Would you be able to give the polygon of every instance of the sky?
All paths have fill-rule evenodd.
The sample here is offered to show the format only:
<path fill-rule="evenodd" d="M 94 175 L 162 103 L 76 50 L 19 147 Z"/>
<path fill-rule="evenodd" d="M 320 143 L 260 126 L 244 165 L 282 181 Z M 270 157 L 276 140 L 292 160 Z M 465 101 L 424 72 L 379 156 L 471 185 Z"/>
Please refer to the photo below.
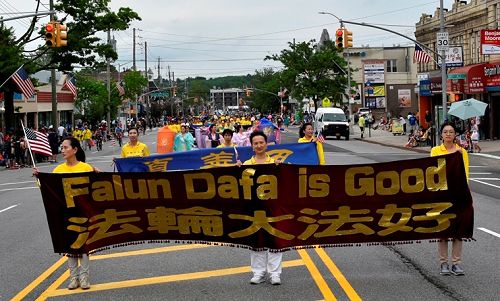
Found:
<path fill-rule="evenodd" d="M 440 5 L 440 0 L 353 0 L 349 1 L 331 0 L 258 0 L 250 1 L 226 0 L 111 0 L 110 5 L 115 12 L 119 7 L 129 7 L 139 14 L 143 20 L 133 22 L 127 31 L 111 32 L 117 42 L 118 59 L 114 65 L 123 69 L 132 67 L 133 28 L 136 28 L 136 63 L 138 70 L 145 70 L 145 55 L 144 46 L 147 42 L 147 64 L 157 78 L 159 58 L 160 74 L 163 78 L 167 77 L 169 65 L 176 78 L 195 77 L 199 76 L 210 78 L 232 75 L 254 74 L 256 70 L 267 68 L 282 69 L 281 63 L 263 60 L 267 55 L 278 54 L 289 47 L 288 43 L 314 40 L 318 41 L 324 28 L 327 29 L 332 39 L 340 21 L 330 15 L 320 15 L 320 11 L 329 12 L 344 20 L 371 24 L 387 28 L 408 36 L 414 38 L 415 25 L 419 20 L 422 13 L 433 14 Z M 411 41 L 387 32 L 361 26 L 344 24 L 353 33 L 354 47 L 371 46 L 371 47 L 400 45 L 405 46 L 414 45 Z M 14 14 L 34 12 L 36 0 L 0 0 L 0 16 L 7 18 Z M 26 31 L 29 18 L 16 21 L 8 21 L 7 25 L 14 27 L 17 37 Z M 454 0 L 444 0 L 444 7 L 450 9 Z M 39 27 L 48 21 L 48 17 L 43 17 L 39 22 Z M 36 44 L 30 44 L 26 49 L 35 48 Z M 48 7 L 48 0 L 44 0 L 44 4 Z"/>

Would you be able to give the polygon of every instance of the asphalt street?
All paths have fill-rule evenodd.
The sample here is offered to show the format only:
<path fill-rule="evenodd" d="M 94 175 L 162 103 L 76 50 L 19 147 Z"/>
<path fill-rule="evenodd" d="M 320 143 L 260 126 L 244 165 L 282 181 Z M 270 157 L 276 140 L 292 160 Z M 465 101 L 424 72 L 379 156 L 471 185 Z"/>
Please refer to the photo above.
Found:
<path fill-rule="evenodd" d="M 274 286 L 268 283 L 250 286 L 249 251 L 237 248 L 187 244 L 146 244 L 116 248 L 91 256 L 91 289 L 86 291 L 79 289 L 72 291 L 66 289 L 68 274 L 64 257 L 54 253 L 41 196 L 29 169 L 0 170 L 0 300 L 312 300 L 497 300 L 500 293 L 500 217 L 500 161 L 472 156 L 470 164 L 470 187 L 473 193 L 475 213 L 474 242 L 464 243 L 463 264 L 466 276 L 440 276 L 436 244 L 427 242 L 393 246 L 367 246 L 289 251 L 284 254 L 282 285 Z M 329 138 L 324 145 L 327 164 L 356 164 L 405 160 L 427 156 L 426 154 L 353 140 L 336 140 Z M 120 155 L 120 149 L 107 142 L 102 152 L 87 152 L 88 162 L 104 171 L 113 171 L 112 158 Z M 140 137 L 155 152 L 156 131 Z M 284 143 L 298 139 L 297 128 L 284 133 Z M 39 166 L 42 171 L 50 171 L 57 165 L 45 163 Z"/>

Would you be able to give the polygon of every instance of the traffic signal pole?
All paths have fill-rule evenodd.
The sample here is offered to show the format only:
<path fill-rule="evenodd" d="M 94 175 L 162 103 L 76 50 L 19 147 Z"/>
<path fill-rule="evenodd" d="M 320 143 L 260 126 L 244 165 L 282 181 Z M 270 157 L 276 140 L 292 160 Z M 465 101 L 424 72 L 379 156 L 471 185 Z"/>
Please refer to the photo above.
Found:
<path fill-rule="evenodd" d="M 51 119 L 51 123 L 55 129 L 58 127 L 57 108 L 57 98 L 56 73 L 56 69 L 52 67 L 51 72 L 51 100 L 52 106 Z M 52 11 L 54 10 L 54 5 L 53 0 L 49 0 L 49 10 Z M 51 21 L 55 20 L 55 14 L 51 12 L 50 17 Z M 38 124 L 34 126 L 38 128 Z"/>

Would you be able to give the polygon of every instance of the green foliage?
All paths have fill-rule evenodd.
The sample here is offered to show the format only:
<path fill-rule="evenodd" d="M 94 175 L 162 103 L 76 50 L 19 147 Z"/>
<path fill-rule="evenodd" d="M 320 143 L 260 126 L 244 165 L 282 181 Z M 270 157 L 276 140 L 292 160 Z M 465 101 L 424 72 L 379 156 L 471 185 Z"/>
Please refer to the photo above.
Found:
<path fill-rule="evenodd" d="M 144 77 L 143 77 L 139 71 L 131 71 L 126 73 L 123 79 L 125 89 L 125 93 L 124 97 L 135 101 L 136 98 L 143 93 L 144 89 L 148 86 L 148 80 Z"/>
<path fill-rule="evenodd" d="M 3 23 L 0 23 L 0 76 L 1 84 L 15 71 L 23 64 L 23 59 L 21 55 L 23 47 L 15 44 L 15 39 L 14 34 L 12 28 L 6 28 Z"/>
<path fill-rule="evenodd" d="M 274 72 L 272 68 L 266 68 L 257 72 L 253 78 L 253 83 L 252 87 L 256 88 L 253 92 L 251 96 L 253 102 L 252 106 L 261 112 L 278 112 L 280 109 L 280 99 L 277 94 L 280 89 L 283 85 L 281 81 L 281 73 L 277 72 Z"/>
<path fill-rule="evenodd" d="M 340 93 L 344 93 L 347 82 L 347 65 L 345 61 L 339 54 L 333 42 L 327 42 L 320 48 L 312 41 L 297 44 L 289 43 L 289 49 L 282 50 L 280 54 L 275 54 L 266 57 L 266 60 L 280 61 L 285 67 L 281 74 L 281 80 L 286 87 L 291 91 L 295 98 L 311 97 L 316 101 L 326 96 L 334 98 Z"/>

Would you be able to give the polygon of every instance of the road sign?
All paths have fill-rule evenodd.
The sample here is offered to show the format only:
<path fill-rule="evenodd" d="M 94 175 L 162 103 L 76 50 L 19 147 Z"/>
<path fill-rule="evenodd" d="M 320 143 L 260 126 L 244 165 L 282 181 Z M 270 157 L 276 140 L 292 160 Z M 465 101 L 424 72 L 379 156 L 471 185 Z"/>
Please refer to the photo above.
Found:
<path fill-rule="evenodd" d="M 436 34 L 437 40 L 437 46 L 436 44 L 437 51 L 446 51 L 449 47 L 449 37 L 448 32 L 439 32 Z"/>
<path fill-rule="evenodd" d="M 447 77 L 449 79 L 465 79 L 466 77 L 466 75 L 464 74 L 448 74 Z"/>

